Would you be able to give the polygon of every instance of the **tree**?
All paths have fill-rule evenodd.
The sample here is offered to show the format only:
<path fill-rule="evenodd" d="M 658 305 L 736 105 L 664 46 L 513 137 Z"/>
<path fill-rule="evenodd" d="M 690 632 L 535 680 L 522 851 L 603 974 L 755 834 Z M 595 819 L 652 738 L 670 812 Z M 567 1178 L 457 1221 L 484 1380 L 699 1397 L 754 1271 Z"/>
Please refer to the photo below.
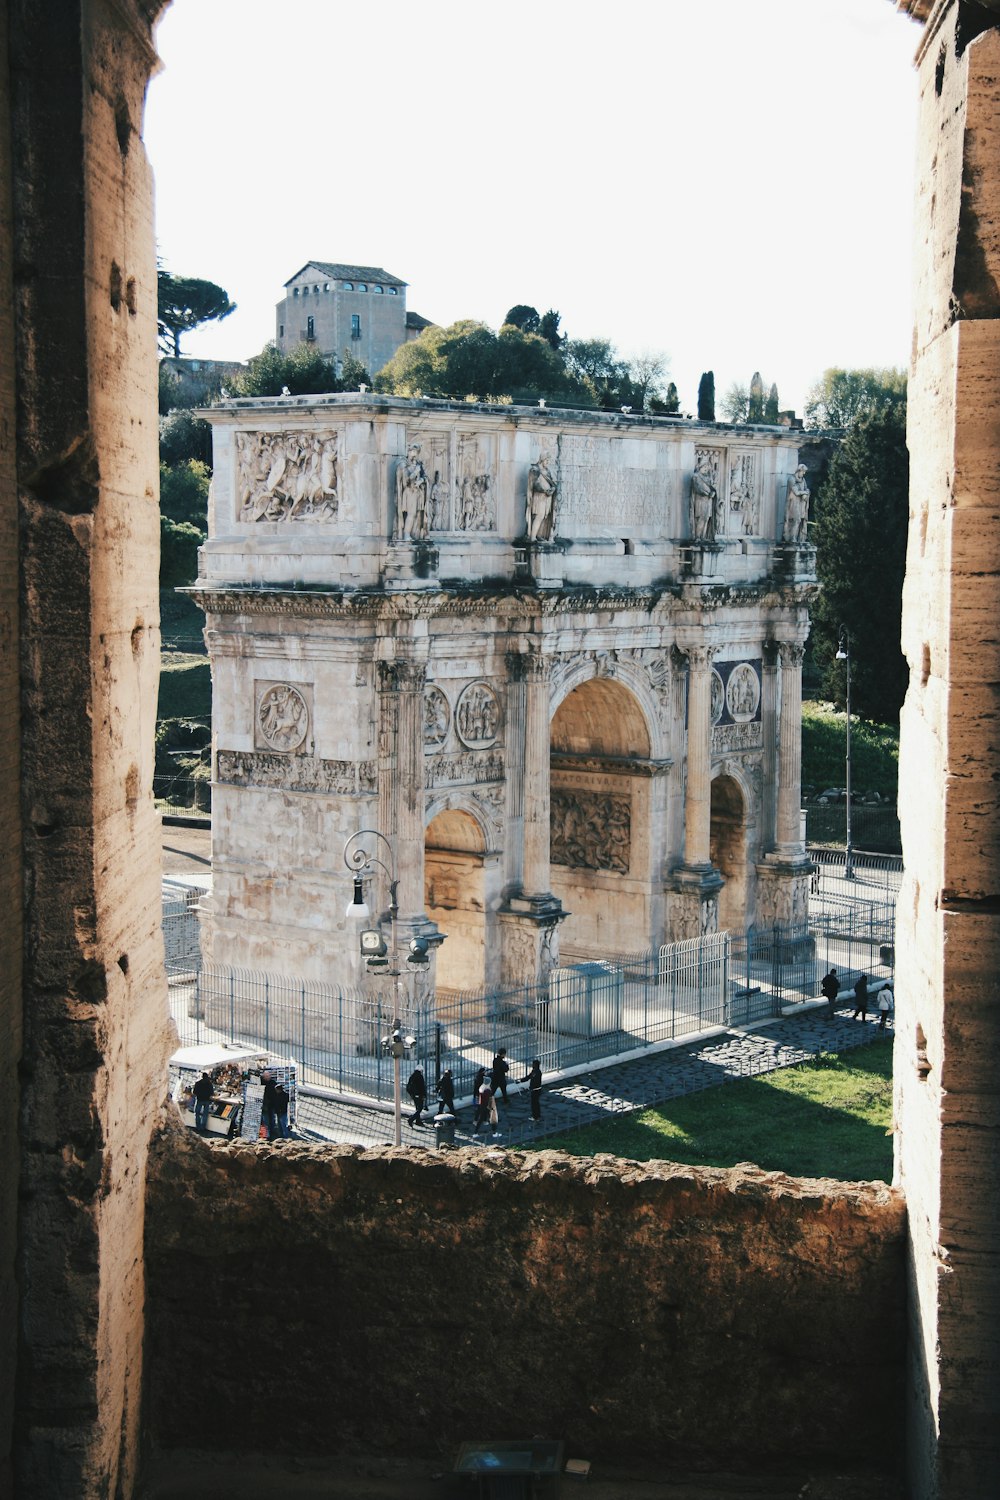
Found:
<path fill-rule="evenodd" d="M 198 549 L 204 541 L 204 534 L 194 525 L 187 522 L 177 522 L 161 513 L 160 523 L 161 537 L 160 570 L 159 585 L 165 589 L 180 586 L 194 582 L 198 569 Z"/>
<path fill-rule="evenodd" d="M 173 465 L 192 459 L 197 459 L 210 466 L 213 458 L 212 432 L 208 423 L 193 410 L 181 408 L 174 410 L 159 420 L 159 451 L 161 464 Z"/>
<path fill-rule="evenodd" d="M 898 408 L 906 402 L 906 373 L 898 368 L 872 368 L 846 369 L 833 367 L 826 370 L 810 389 L 805 405 L 805 425 L 809 428 L 848 428 L 863 415 L 879 410 Z"/>
<path fill-rule="evenodd" d="M 646 410 L 647 402 L 652 398 L 660 398 L 663 390 L 663 383 L 669 368 L 668 357 L 660 351 L 646 350 L 638 353 L 629 360 L 627 368 L 632 390 L 632 399 L 629 404 L 640 411 Z"/>
<path fill-rule="evenodd" d="M 725 419 L 733 424 L 764 423 L 776 424 L 778 420 L 778 392 L 776 384 L 772 384 L 766 398 L 764 392 L 764 382 L 758 370 L 748 386 L 736 380 L 731 384 L 720 403 Z"/>
<path fill-rule="evenodd" d="M 833 701 L 844 700 L 843 666 L 834 660 L 841 626 L 851 633 L 852 703 L 860 715 L 882 722 L 897 722 L 907 683 L 907 667 L 899 643 L 908 518 L 908 454 L 905 442 L 905 403 L 879 407 L 856 419 L 832 460 L 826 480 L 815 499 L 814 539 L 817 547 L 817 573 L 823 588 L 814 610 L 813 643 L 814 660 L 825 669 L 824 690 Z"/>
<path fill-rule="evenodd" d="M 767 397 L 764 404 L 763 419 L 766 424 L 777 425 L 779 418 L 779 395 L 776 383 L 772 383 Z"/>
<path fill-rule="evenodd" d="M 370 387 L 372 383 L 372 378 L 364 363 L 346 350 L 341 361 L 340 388 L 345 391 L 359 390 L 362 385 Z"/>
<path fill-rule="evenodd" d="M 158 326 L 161 348 L 176 357 L 180 356 L 180 335 L 209 321 L 218 321 L 230 315 L 236 308 L 223 288 L 210 281 L 194 278 L 177 277 L 160 267 L 158 271 Z"/>
<path fill-rule="evenodd" d="M 207 534 L 207 505 L 211 474 L 208 464 L 193 457 L 170 466 L 165 462 L 160 463 L 160 514 L 178 523 L 189 523 L 198 527 L 203 535 Z"/>
<path fill-rule="evenodd" d="M 558 354 L 566 338 L 559 331 L 561 316 L 556 310 L 549 309 L 540 318 L 537 332 L 550 346 Z"/>
<path fill-rule="evenodd" d="M 759 371 L 755 371 L 751 379 L 749 391 L 748 414 L 748 422 L 753 423 L 761 423 L 764 419 L 764 395 L 762 378 Z"/>
<path fill-rule="evenodd" d="M 698 392 L 698 421 L 715 422 L 715 380 L 713 371 L 707 371 L 700 377 Z"/>
<path fill-rule="evenodd" d="M 727 390 L 720 404 L 725 420 L 735 424 L 745 424 L 749 419 L 749 388 L 741 382 L 734 381 Z"/>
<path fill-rule="evenodd" d="M 536 308 L 530 305 L 518 304 L 509 309 L 503 320 L 504 325 L 512 325 L 519 328 L 524 332 L 539 333 L 540 316 Z"/>
<path fill-rule="evenodd" d="M 530 400 L 584 395 L 580 385 L 567 372 L 562 360 L 540 335 L 525 333 L 514 324 L 505 324 L 497 335 L 483 323 L 464 319 L 447 327 L 429 327 L 414 341 L 402 345 L 374 379 L 376 389 L 397 394 L 491 400 L 503 397 Z"/>
<path fill-rule="evenodd" d="M 274 343 L 269 343 L 260 353 L 249 360 L 246 369 L 234 375 L 229 383 L 231 394 L 242 397 L 280 396 L 286 388 L 290 395 L 321 394 L 340 391 L 345 388 L 333 362 L 326 359 L 308 343 L 297 344 L 288 354 L 282 354 Z"/>

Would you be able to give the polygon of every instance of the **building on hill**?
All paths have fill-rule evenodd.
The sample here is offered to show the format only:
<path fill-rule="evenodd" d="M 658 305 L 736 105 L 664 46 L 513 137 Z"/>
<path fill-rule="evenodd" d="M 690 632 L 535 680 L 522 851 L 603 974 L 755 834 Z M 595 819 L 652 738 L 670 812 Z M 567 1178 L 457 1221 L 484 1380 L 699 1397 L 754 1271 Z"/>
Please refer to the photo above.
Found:
<path fill-rule="evenodd" d="M 286 354 L 302 342 L 312 345 L 324 356 L 336 361 L 339 369 L 347 355 L 357 359 L 373 374 L 383 367 L 403 343 L 416 337 L 432 323 L 415 312 L 406 312 L 406 282 L 380 267 L 313 261 L 305 263 L 285 284 L 285 296 L 276 306 L 276 344 Z"/>

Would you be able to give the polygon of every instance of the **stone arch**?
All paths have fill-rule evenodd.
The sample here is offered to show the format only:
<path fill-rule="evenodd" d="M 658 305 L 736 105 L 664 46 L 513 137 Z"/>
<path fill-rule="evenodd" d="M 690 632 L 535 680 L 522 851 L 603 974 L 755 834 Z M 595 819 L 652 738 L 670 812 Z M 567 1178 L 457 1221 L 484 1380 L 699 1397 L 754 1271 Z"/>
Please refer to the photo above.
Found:
<path fill-rule="evenodd" d="M 748 849 L 748 810 L 752 805 L 751 790 L 744 777 L 728 764 L 713 775 L 711 791 L 710 856 L 712 863 L 724 877 L 725 883 L 719 892 L 718 928 L 741 929 L 749 923 L 748 898 L 750 891 Z"/>
<path fill-rule="evenodd" d="M 612 659 L 584 657 L 554 668 L 550 692 L 550 720 L 554 720 L 562 703 L 581 686 L 590 681 L 617 683 L 627 690 L 641 712 L 649 746 L 645 753 L 651 759 L 661 759 L 667 755 L 667 737 L 661 700 L 653 689 L 647 672 L 639 664 Z"/>
<path fill-rule="evenodd" d="M 651 942 L 653 893 L 653 787 L 650 725 L 645 708 L 631 686 L 614 676 L 596 673 L 592 668 L 564 678 L 550 726 L 550 865 L 552 889 L 570 914 L 560 930 L 560 948 L 564 958 L 579 959 L 637 950 Z"/>
<path fill-rule="evenodd" d="M 499 903 L 500 863 L 498 830 L 492 828 L 482 808 L 467 794 L 453 792 L 432 800 L 427 813 L 424 860 L 425 910 L 446 938 L 436 954 L 436 983 L 439 991 L 478 988 L 495 978 L 496 910 Z"/>

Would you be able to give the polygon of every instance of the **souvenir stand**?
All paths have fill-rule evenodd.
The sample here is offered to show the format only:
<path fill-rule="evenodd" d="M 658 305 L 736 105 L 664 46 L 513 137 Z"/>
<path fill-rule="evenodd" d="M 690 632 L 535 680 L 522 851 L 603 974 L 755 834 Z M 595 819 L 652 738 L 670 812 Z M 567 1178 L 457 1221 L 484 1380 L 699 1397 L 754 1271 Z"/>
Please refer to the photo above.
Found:
<path fill-rule="evenodd" d="M 207 1134 L 224 1138 L 258 1139 L 260 1135 L 263 1093 L 262 1073 L 270 1072 L 277 1083 L 282 1083 L 289 1094 L 289 1124 L 294 1125 L 297 1112 L 297 1065 L 293 1059 L 280 1057 L 265 1050 L 222 1045 L 205 1044 L 179 1049 L 170 1060 L 171 1075 L 176 1075 L 171 1095 L 180 1108 L 184 1124 L 195 1129 L 194 1085 L 203 1072 L 209 1072 L 213 1082 L 213 1096 L 210 1103 L 207 1124 Z"/>

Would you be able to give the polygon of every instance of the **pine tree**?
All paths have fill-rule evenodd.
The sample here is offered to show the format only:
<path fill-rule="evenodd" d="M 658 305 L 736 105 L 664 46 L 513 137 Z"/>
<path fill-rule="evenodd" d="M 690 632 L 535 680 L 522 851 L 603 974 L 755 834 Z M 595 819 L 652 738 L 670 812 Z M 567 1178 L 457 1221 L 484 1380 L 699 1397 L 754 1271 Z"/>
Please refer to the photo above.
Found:
<path fill-rule="evenodd" d="M 764 421 L 764 392 L 762 378 L 759 371 L 755 371 L 752 377 L 750 386 L 748 416 L 747 420 L 751 423 L 760 423 Z"/>
<path fill-rule="evenodd" d="M 779 422 L 779 396 L 776 383 L 772 383 L 764 407 L 763 419 L 766 424 L 775 425 Z"/>

